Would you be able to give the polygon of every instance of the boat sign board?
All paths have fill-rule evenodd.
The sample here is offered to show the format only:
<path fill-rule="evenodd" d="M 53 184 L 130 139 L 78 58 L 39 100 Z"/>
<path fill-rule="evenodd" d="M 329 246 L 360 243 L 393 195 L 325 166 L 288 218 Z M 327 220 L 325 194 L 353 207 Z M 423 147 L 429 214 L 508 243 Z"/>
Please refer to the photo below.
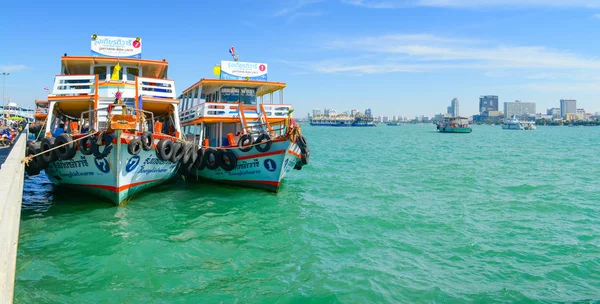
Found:
<path fill-rule="evenodd" d="M 130 58 L 141 58 L 142 52 L 142 40 L 138 38 L 113 37 L 109 36 L 98 36 L 94 35 L 91 40 L 91 52 L 93 56 L 113 57 Z"/>
<path fill-rule="evenodd" d="M 242 62 L 234 61 L 221 61 L 221 67 L 220 78 L 224 80 L 252 80 L 267 81 L 267 64 L 263 63 Z"/>

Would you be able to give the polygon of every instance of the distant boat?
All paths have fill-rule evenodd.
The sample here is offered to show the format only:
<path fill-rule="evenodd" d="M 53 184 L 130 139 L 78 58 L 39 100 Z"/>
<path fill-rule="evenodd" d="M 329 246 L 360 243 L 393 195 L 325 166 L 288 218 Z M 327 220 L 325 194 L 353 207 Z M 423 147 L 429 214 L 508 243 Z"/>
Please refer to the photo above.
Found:
<path fill-rule="evenodd" d="M 514 115 L 512 118 L 506 119 L 502 125 L 503 130 L 504 129 L 511 130 L 535 130 L 536 126 L 535 122 L 531 121 L 522 121 L 518 120 Z"/>
<path fill-rule="evenodd" d="M 388 126 L 400 126 L 401 124 L 397 122 L 389 122 L 385 124 Z"/>
<path fill-rule="evenodd" d="M 354 116 L 341 115 L 329 116 L 322 115 L 311 117 L 309 121 L 312 126 L 325 126 L 348 127 L 375 127 L 374 119 L 371 115 L 358 114 Z"/>
<path fill-rule="evenodd" d="M 468 122 L 468 118 L 462 117 L 446 117 L 444 121 L 437 123 L 437 130 L 442 133 L 471 133 L 472 129 Z"/>

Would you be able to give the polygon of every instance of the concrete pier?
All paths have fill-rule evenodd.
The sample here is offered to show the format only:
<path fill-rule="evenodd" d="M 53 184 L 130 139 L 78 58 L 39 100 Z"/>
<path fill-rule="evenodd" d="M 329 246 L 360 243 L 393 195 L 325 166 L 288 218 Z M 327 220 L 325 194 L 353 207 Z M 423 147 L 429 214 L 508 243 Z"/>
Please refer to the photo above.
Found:
<path fill-rule="evenodd" d="M 19 136 L 3 164 L 0 169 L 0 303 L 13 303 L 16 266 L 17 249 L 19 234 L 20 220 L 24 178 L 24 166 L 21 162 L 25 155 L 27 140 L 27 131 L 23 131 Z"/>

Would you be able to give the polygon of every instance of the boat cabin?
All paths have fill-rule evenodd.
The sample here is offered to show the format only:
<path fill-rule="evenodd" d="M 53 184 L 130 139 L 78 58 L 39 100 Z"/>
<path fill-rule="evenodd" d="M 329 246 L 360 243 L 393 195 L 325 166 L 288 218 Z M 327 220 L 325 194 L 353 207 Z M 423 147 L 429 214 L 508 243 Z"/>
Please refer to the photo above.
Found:
<path fill-rule="evenodd" d="M 176 97 L 174 81 L 167 78 L 168 64 L 164 59 L 160 61 L 130 58 L 97 57 L 93 56 L 68 56 L 64 55 L 61 60 L 61 74 L 55 76 L 54 84 L 51 92 L 48 96 L 48 111 L 50 115 L 46 130 L 47 135 L 53 135 L 61 132 L 78 133 L 84 133 L 91 129 L 98 131 L 107 129 L 110 125 L 108 119 L 111 113 L 134 114 L 138 120 L 136 127 L 137 131 L 148 130 L 154 132 L 174 135 L 180 131 L 178 112 L 178 106 L 179 102 Z"/>
<path fill-rule="evenodd" d="M 284 93 L 285 83 L 247 80 L 203 79 L 184 90 L 180 97 L 182 108 L 180 115 L 183 127 L 183 132 L 188 140 L 204 146 L 218 147 L 233 146 L 242 134 L 249 134 L 255 137 L 262 133 L 268 133 L 273 138 L 284 135 L 287 130 L 291 116 L 292 106 L 284 103 Z"/>

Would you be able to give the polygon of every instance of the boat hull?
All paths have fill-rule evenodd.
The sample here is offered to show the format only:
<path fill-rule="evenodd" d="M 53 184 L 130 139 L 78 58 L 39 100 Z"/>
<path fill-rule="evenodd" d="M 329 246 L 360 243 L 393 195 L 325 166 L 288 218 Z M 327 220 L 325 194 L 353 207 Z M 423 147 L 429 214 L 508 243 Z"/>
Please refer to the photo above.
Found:
<path fill-rule="evenodd" d="M 377 125 L 370 123 L 372 124 L 358 124 L 354 123 L 348 124 L 338 124 L 320 123 L 310 123 L 311 126 L 322 126 L 341 127 L 374 127 Z"/>
<path fill-rule="evenodd" d="M 296 163 L 301 162 L 301 152 L 299 146 L 295 143 L 288 140 L 282 141 L 273 141 L 269 151 L 263 152 L 259 152 L 254 148 L 247 152 L 243 152 L 236 148 L 230 150 L 236 155 L 237 160 L 237 164 L 236 168 L 230 171 L 226 171 L 220 167 L 214 170 L 206 168 L 194 171 L 188 175 L 188 181 L 198 179 L 208 180 L 216 182 L 246 187 L 263 189 L 274 192 L 278 191 L 281 183 L 284 178 L 296 165 Z"/>
<path fill-rule="evenodd" d="M 169 161 L 163 161 L 158 158 L 154 149 L 147 151 L 143 150 L 137 155 L 131 155 L 127 150 L 128 140 L 133 136 L 124 134 L 118 142 L 113 137 L 113 149 L 105 158 L 97 158 L 92 155 L 83 155 L 79 149 L 72 160 L 58 160 L 50 164 L 45 170 L 47 175 L 52 182 L 62 187 L 74 188 L 80 191 L 94 194 L 105 198 L 118 205 L 122 205 L 135 194 L 145 189 L 162 183 L 168 180 L 176 174 L 178 165 Z M 155 143 L 159 140 L 155 139 Z"/>
<path fill-rule="evenodd" d="M 455 128 L 447 127 L 439 130 L 440 133 L 471 133 L 473 129 L 469 128 Z"/>

